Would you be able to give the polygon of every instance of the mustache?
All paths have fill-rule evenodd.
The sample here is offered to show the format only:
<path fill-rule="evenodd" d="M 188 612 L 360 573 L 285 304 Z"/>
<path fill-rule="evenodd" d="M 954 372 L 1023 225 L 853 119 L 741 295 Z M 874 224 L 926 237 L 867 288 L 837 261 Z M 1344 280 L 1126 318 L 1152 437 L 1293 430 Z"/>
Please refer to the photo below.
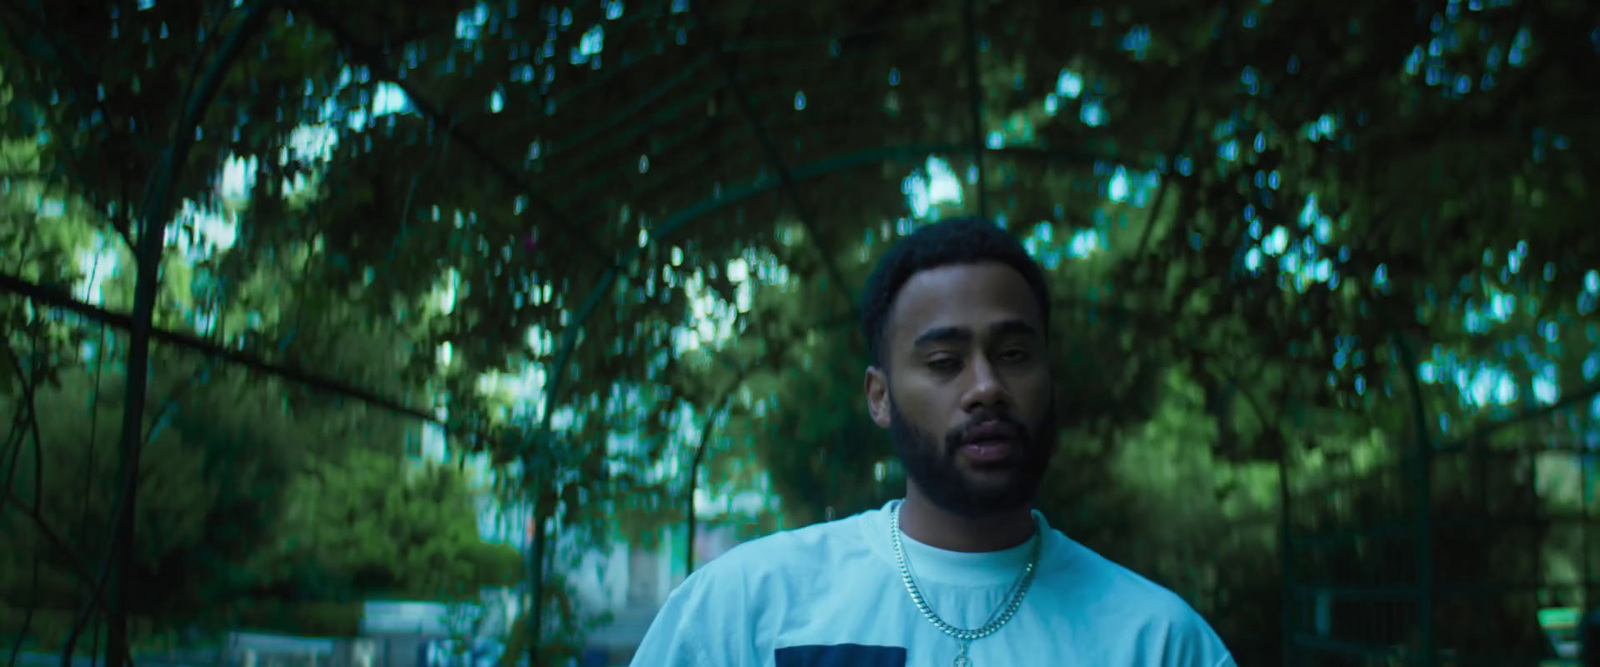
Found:
<path fill-rule="evenodd" d="M 978 428 L 990 429 L 999 426 L 1014 432 L 1024 442 L 1030 441 L 1032 435 L 1024 424 L 1007 414 L 990 412 L 977 414 L 961 426 L 951 430 L 945 437 L 946 444 L 953 448 L 967 441 L 971 433 Z"/>

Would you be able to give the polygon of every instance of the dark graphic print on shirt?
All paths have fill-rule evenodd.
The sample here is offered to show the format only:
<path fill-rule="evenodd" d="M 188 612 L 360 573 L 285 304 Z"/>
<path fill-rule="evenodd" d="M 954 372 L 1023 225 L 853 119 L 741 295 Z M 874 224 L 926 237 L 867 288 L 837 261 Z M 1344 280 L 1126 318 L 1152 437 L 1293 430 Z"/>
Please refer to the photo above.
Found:
<path fill-rule="evenodd" d="M 907 660 L 907 650 L 901 647 L 873 646 L 850 644 L 834 645 L 807 645 L 778 648 L 775 653 L 776 667 L 905 667 Z"/>

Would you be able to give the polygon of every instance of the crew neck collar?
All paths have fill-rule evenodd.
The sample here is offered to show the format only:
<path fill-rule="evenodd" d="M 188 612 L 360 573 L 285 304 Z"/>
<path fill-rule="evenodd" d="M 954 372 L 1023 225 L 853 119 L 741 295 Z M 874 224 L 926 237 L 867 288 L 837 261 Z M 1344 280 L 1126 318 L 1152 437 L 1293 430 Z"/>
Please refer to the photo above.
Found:
<path fill-rule="evenodd" d="M 934 547 L 911 538 L 901 529 L 900 539 L 912 574 L 918 582 L 928 581 L 957 586 L 980 587 L 1012 584 L 1029 561 L 1032 539 L 1016 547 L 991 552 L 957 552 Z M 898 567 L 889 530 L 889 515 L 899 500 L 887 502 L 882 508 L 866 513 L 862 522 L 863 536 L 874 551 L 894 568 Z M 1044 561 L 1052 548 L 1051 529 L 1042 515 L 1034 509 L 1032 513 L 1042 540 L 1040 562 Z"/>

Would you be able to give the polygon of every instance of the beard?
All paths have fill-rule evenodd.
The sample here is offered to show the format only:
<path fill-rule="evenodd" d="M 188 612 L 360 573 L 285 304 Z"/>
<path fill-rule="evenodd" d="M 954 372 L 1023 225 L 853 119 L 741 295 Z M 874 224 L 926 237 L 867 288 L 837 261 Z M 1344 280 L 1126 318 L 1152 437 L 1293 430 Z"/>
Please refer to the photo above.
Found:
<path fill-rule="evenodd" d="M 1057 427 L 1054 405 L 1037 425 L 1023 425 L 1002 412 L 982 415 L 940 437 L 922 430 L 904 419 L 890 396 L 891 438 L 908 477 L 935 506 L 947 512 L 969 519 L 984 518 L 1031 506 L 1054 449 Z M 965 431 L 972 426 L 986 421 L 999 421 L 1010 424 L 1022 434 L 1011 456 L 1002 461 L 975 465 L 972 471 L 961 469 L 957 460 Z"/>

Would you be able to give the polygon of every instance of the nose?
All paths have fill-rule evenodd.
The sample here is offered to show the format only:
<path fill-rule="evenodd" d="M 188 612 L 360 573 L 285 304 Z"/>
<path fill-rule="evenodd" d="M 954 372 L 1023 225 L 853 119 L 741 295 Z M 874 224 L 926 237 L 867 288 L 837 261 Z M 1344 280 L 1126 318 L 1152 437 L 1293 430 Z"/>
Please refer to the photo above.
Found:
<path fill-rule="evenodd" d="M 971 376 L 970 383 L 962 399 L 962 408 L 969 413 L 986 411 L 1003 412 L 1009 407 L 1010 400 L 1009 393 L 1001 377 L 987 360 L 980 359 L 970 364 L 969 368 Z"/>

